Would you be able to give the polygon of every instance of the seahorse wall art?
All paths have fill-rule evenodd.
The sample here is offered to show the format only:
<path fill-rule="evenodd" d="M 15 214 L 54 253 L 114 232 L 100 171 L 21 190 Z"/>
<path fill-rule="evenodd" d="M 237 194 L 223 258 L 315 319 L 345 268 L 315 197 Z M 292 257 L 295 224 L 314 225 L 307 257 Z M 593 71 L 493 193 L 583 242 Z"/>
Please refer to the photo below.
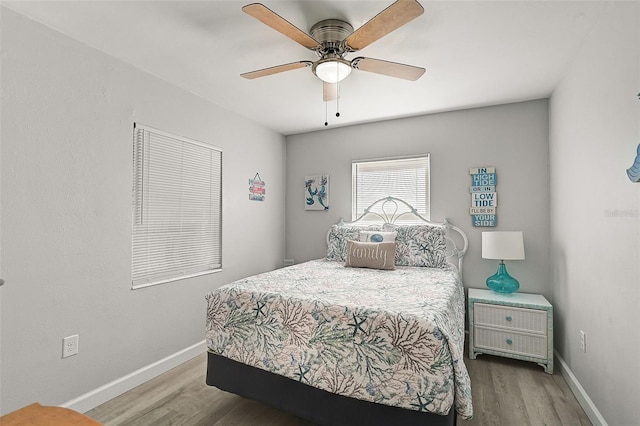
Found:
<path fill-rule="evenodd" d="M 329 176 L 325 174 L 320 175 L 305 176 L 305 210 L 329 210 L 329 200 L 328 196 L 329 188 Z"/>
<path fill-rule="evenodd" d="M 634 162 L 632 166 L 626 170 L 627 174 L 627 175 L 631 181 L 635 183 L 640 182 L 640 144 L 639 144 L 636 151 L 636 156 Z"/>
<path fill-rule="evenodd" d="M 636 183 L 640 182 L 640 144 L 639 144 L 636 151 L 636 157 L 632 166 L 626 170 L 627 175 L 632 182 Z M 640 93 L 638 93 L 637 96 L 640 101 Z"/>

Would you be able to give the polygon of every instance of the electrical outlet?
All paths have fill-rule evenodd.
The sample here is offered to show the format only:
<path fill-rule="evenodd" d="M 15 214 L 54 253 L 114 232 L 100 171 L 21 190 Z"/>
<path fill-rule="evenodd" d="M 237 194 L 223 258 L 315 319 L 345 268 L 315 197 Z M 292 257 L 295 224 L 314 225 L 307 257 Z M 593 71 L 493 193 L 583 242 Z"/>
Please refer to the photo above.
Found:
<path fill-rule="evenodd" d="M 586 334 L 584 331 L 580 330 L 580 347 L 582 351 L 586 353 Z"/>
<path fill-rule="evenodd" d="M 74 335 L 63 338 L 63 349 L 62 358 L 64 358 L 78 354 L 79 335 Z"/>

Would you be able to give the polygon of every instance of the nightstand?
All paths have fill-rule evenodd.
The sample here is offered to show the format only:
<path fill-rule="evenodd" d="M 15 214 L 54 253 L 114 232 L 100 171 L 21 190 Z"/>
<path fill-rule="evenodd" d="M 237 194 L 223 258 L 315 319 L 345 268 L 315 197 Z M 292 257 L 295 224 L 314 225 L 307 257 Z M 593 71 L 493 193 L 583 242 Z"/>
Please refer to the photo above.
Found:
<path fill-rule="evenodd" d="M 535 362 L 544 367 L 546 373 L 553 374 L 553 307 L 542 295 L 522 293 L 500 294 L 486 289 L 468 289 L 469 340 L 469 359 L 475 359 L 478 354 L 488 354 Z"/>

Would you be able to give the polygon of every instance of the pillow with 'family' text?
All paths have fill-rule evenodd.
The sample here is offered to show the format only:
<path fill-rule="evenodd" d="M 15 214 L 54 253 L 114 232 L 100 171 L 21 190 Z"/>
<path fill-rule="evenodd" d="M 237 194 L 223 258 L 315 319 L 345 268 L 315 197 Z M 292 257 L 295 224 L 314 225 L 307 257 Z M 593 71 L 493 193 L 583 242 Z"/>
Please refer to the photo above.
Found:
<path fill-rule="evenodd" d="M 391 270 L 395 269 L 394 261 L 396 244 L 393 242 L 383 242 L 379 243 L 369 242 L 363 242 L 348 240 L 346 247 L 345 266 L 350 267 L 367 268 L 372 269 Z"/>

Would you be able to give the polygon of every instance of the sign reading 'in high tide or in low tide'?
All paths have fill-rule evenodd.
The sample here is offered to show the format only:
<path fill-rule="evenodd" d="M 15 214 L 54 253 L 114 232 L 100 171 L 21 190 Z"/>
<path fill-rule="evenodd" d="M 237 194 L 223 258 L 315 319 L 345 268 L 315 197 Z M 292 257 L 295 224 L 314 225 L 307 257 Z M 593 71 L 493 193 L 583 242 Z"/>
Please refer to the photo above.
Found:
<path fill-rule="evenodd" d="M 495 227 L 497 224 L 497 219 L 496 210 L 498 203 L 496 188 L 497 182 L 497 176 L 495 171 L 495 167 L 479 167 L 470 169 L 470 173 L 472 182 L 470 188 L 471 202 L 470 213 L 472 217 L 472 224 L 476 227 Z"/>

